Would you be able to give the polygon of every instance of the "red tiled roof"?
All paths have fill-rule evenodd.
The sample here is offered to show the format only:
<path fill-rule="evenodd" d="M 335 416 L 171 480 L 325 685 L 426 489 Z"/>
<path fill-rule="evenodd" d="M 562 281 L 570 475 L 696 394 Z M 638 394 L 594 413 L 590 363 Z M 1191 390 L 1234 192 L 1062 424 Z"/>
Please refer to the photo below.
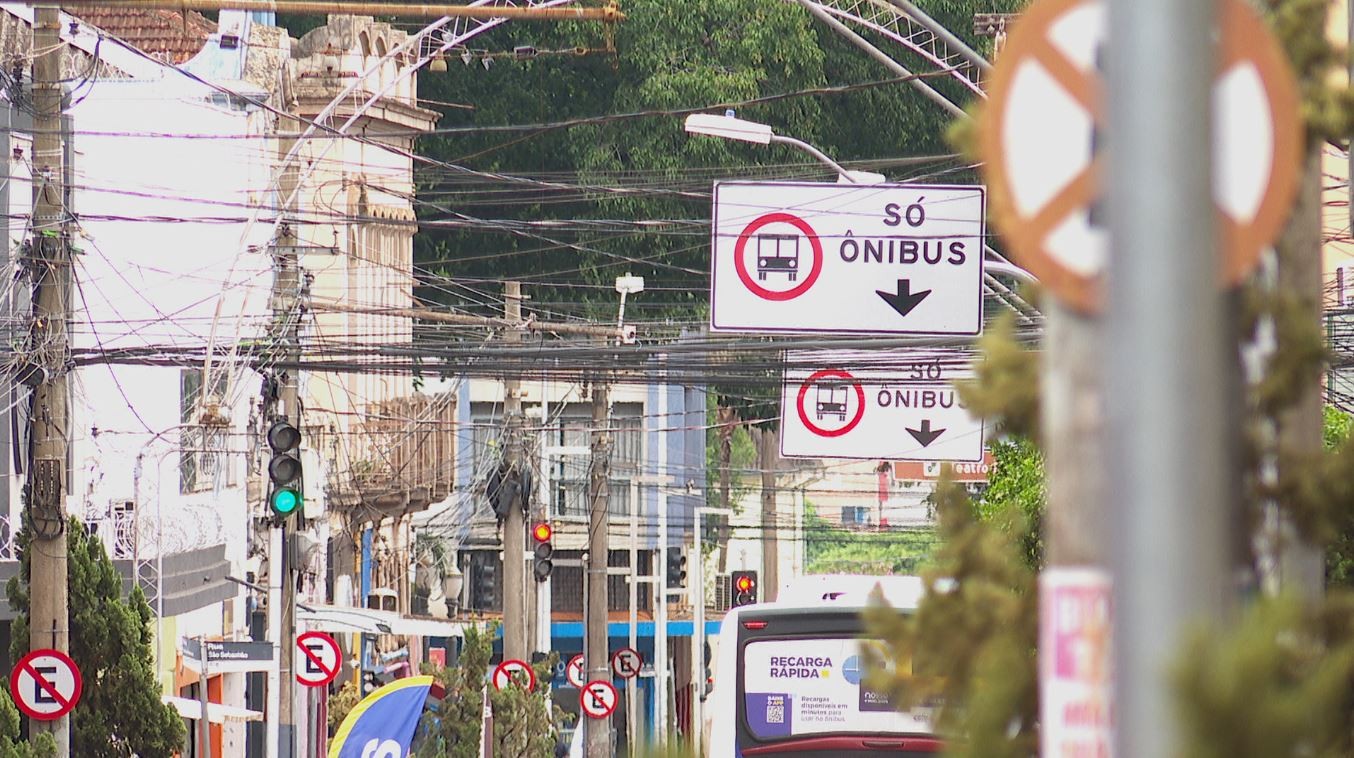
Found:
<path fill-rule="evenodd" d="M 69 12 L 85 22 L 125 41 L 148 53 L 174 64 L 184 63 L 204 47 L 209 34 L 216 32 L 216 24 L 199 13 L 190 10 L 186 18 L 180 13 L 172 10 L 150 9 L 104 8 L 82 6 Z"/>

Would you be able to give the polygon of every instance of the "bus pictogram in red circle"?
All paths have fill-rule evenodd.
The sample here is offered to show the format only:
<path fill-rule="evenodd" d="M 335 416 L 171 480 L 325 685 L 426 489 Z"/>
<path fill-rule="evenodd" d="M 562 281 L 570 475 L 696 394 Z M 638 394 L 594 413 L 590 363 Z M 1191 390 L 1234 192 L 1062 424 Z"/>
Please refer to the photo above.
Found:
<path fill-rule="evenodd" d="M 814 284 L 822 271 L 824 260 L 822 245 L 817 234 L 807 222 L 793 215 L 782 212 L 774 212 L 759 217 L 747 225 L 739 236 L 734 249 L 734 261 L 739 278 L 749 291 L 763 299 L 773 301 L 785 301 L 793 299 L 807 292 Z M 810 243 L 813 259 L 808 273 L 798 285 L 788 290 L 782 291 L 770 290 L 758 284 L 749 271 L 744 254 L 748 243 L 759 229 L 774 223 L 783 223 L 795 227 Z"/>
<path fill-rule="evenodd" d="M 798 414 L 801 421 L 808 430 L 819 436 L 832 438 L 841 436 L 848 433 L 859 424 L 863 417 L 865 408 L 865 393 L 859 382 L 848 372 L 838 369 L 823 369 L 812 374 L 802 383 L 798 393 L 796 402 Z M 855 412 L 845 425 L 837 429 L 825 429 L 811 421 L 805 403 L 809 390 L 821 379 L 826 378 L 842 379 L 849 382 L 857 400 Z"/>

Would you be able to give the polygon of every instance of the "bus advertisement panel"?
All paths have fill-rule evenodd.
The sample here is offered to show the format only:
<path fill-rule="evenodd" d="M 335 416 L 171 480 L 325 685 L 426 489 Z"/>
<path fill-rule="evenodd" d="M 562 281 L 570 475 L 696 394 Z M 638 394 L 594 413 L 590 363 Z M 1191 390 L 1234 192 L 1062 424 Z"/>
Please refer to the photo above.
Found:
<path fill-rule="evenodd" d="M 859 638 L 817 638 L 763 639 L 748 642 L 743 651 L 743 680 L 744 712 L 747 730 L 758 740 L 774 740 L 814 734 L 870 733 L 887 734 L 925 734 L 933 732 L 929 708 L 900 713 L 887 696 L 867 687 L 864 681 L 864 661 Z"/>

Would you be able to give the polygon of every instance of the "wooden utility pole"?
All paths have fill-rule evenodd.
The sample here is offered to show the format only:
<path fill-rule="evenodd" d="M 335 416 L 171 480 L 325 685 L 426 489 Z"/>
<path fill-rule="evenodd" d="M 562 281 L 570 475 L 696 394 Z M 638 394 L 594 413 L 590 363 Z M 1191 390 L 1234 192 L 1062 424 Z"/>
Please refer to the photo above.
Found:
<path fill-rule="evenodd" d="M 526 535 L 525 516 L 522 508 L 523 498 L 529 495 L 516 488 L 517 496 L 510 505 L 503 525 L 503 621 L 504 659 L 528 660 L 527 627 L 527 576 L 525 568 L 525 543 Z M 520 381 L 509 375 L 504 382 L 504 430 L 503 447 L 506 465 L 520 484 L 523 480 L 520 475 L 520 468 L 525 465 L 520 456 L 522 420 Z M 521 296 L 520 282 L 510 281 L 505 283 L 505 320 L 511 324 L 521 323 Z M 520 342 L 521 334 L 517 329 L 511 327 L 504 329 L 503 340 L 510 345 Z"/>
<path fill-rule="evenodd" d="M 31 604 L 29 618 L 30 651 L 48 647 L 65 653 L 69 651 L 66 511 L 64 503 L 68 478 L 69 438 L 68 369 L 71 361 L 68 328 L 72 305 L 72 263 L 66 226 L 65 191 L 65 144 L 62 119 L 60 12 L 56 3 L 36 6 L 32 38 L 33 71 L 33 204 L 28 256 L 36 290 L 29 348 L 34 362 L 43 369 L 42 380 L 35 388 L 31 424 L 33 452 L 28 481 L 28 514 L 34 537 L 29 547 Z M 30 722 L 32 732 L 49 732 L 55 737 L 60 756 L 70 756 L 69 715 L 52 721 Z"/>
<path fill-rule="evenodd" d="M 612 681 L 608 651 L 608 573 L 609 561 L 608 512 L 610 478 L 609 471 L 612 440 L 609 429 L 609 388 L 605 379 L 599 377 L 592 386 L 593 414 L 593 427 L 589 491 L 589 535 L 587 565 L 588 585 L 585 627 L 585 663 L 588 681 Z M 587 719 L 585 754 L 587 758 L 612 758 L 612 732 L 610 719 Z"/>

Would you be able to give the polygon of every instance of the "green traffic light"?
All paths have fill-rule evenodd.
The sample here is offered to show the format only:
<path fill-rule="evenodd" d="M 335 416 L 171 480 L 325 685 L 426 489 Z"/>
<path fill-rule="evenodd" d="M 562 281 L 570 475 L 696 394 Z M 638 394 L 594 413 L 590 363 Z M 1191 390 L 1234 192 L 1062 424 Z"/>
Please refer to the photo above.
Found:
<path fill-rule="evenodd" d="M 272 493 L 270 505 L 274 513 L 280 516 L 287 516 L 293 513 L 301 505 L 301 498 L 298 492 L 294 489 L 286 487 L 276 488 Z"/>

